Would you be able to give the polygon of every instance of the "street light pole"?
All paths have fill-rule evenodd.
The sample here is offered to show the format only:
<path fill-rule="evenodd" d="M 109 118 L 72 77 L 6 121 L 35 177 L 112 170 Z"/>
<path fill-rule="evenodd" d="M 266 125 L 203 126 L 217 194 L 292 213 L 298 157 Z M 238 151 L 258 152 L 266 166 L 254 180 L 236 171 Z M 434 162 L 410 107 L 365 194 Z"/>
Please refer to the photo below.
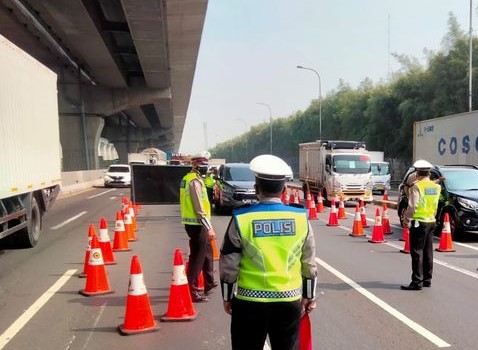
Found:
<path fill-rule="evenodd" d="M 319 128 L 319 139 L 322 140 L 322 119 L 321 114 L 322 106 L 321 89 L 321 77 L 319 73 L 314 69 L 298 65 L 297 68 L 300 69 L 309 70 L 313 72 L 317 75 L 319 83 Z"/>
<path fill-rule="evenodd" d="M 273 142 L 272 135 L 272 113 L 270 105 L 265 103 L 259 102 L 257 102 L 257 104 L 262 105 L 267 107 L 269 111 L 269 115 L 270 129 L 270 154 L 272 154 L 272 146 Z"/>
<path fill-rule="evenodd" d="M 236 120 L 242 122 L 244 124 L 245 128 L 245 150 L 246 162 L 248 159 L 248 138 L 247 134 L 249 130 L 248 129 L 247 123 L 242 119 L 241 118 L 237 118 Z"/>

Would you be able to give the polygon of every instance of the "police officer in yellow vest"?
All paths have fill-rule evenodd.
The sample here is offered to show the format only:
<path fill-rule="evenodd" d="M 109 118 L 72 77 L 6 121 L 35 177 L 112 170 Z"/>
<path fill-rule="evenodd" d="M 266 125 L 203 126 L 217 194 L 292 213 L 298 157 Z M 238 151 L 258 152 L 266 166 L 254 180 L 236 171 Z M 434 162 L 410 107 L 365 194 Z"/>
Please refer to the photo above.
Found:
<path fill-rule="evenodd" d="M 441 186 L 430 180 L 430 171 L 433 165 L 425 160 L 418 160 L 413 165 L 417 171 L 416 182 L 410 187 L 408 198 L 408 207 L 404 215 L 404 225 L 410 227 L 409 235 L 410 243 L 410 252 L 412 260 L 412 280 L 410 284 L 401 286 L 401 290 L 420 290 L 424 287 L 431 287 L 432 274 L 433 270 L 433 237 L 436 225 L 435 217 L 438 205 L 441 188 Z"/>
<path fill-rule="evenodd" d="M 206 172 L 208 160 L 210 156 L 208 152 L 204 152 L 194 155 L 191 159 L 192 170 L 183 177 L 180 186 L 180 208 L 182 223 L 185 227 L 186 232 L 189 237 L 189 244 L 190 252 L 187 276 L 193 302 L 204 302 L 209 300 L 206 296 L 218 284 L 214 281 L 213 268 L 213 256 L 212 247 L 210 241 L 216 236 L 211 223 L 211 209 L 201 172 Z M 200 294 L 198 288 L 198 280 L 201 270 L 203 273 L 205 286 L 204 287 L 204 295 Z"/>
<path fill-rule="evenodd" d="M 281 203 L 280 196 L 284 189 L 286 176 L 291 175 L 290 167 L 281 159 L 272 155 L 262 155 L 254 158 L 250 163 L 250 168 L 255 174 L 255 187 L 259 203 L 238 208 L 234 211 L 223 241 L 219 263 L 221 284 L 225 312 L 231 315 L 231 328 L 232 350 L 263 350 L 266 337 L 269 336 L 272 350 L 280 349 L 287 350 L 298 349 L 298 333 L 301 314 L 311 312 L 316 307 L 315 296 L 317 270 L 315 260 L 315 243 L 312 229 L 308 222 L 306 210 L 300 206 L 287 206 Z"/>
<path fill-rule="evenodd" d="M 212 206 L 213 200 L 213 195 L 215 182 L 215 178 L 217 173 L 217 171 L 215 167 L 213 167 L 207 174 L 204 180 L 208 196 L 209 201 Z"/>

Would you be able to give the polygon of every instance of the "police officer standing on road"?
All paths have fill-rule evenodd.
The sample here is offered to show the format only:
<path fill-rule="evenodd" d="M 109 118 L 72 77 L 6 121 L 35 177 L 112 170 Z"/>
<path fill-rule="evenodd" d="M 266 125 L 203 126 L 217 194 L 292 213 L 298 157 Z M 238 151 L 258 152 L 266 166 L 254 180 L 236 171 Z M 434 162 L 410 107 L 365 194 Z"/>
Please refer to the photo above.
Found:
<path fill-rule="evenodd" d="M 205 180 L 204 180 L 208 196 L 209 201 L 212 206 L 213 203 L 213 199 L 214 187 L 216 179 L 215 179 L 217 172 L 215 167 L 213 167 L 206 175 Z"/>
<path fill-rule="evenodd" d="M 204 294 L 207 295 L 218 284 L 214 281 L 213 268 L 213 256 L 212 247 L 210 241 L 216 237 L 210 220 L 211 216 L 211 209 L 204 183 L 201 175 L 207 171 L 207 165 L 210 154 L 206 152 L 191 157 L 192 170 L 183 177 L 180 187 L 180 207 L 182 222 L 185 226 L 186 233 L 189 237 L 189 244 L 190 252 L 187 276 L 193 302 L 203 302 L 208 301 L 207 297 L 199 293 L 198 288 L 198 281 L 201 270 L 203 273 L 205 284 Z"/>
<path fill-rule="evenodd" d="M 430 171 L 433 165 L 425 160 L 418 160 L 413 165 L 417 171 L 416 182 L 410 187 L 408 198 L 408 207 L 404 215 L 404 225 L 410 227 L 409 237 L 410 241 L 410 250 L 412 261 L 412 280 L 410 284 L 401 286 L 401 290 L 420 290 L 424 287 L 431 287 L 432 274 L 433 270 L 433 237 L 436 225 L 435 217 L 439 200 L 441 186 L 430 180 Z"/>
<path fill-rule="evenodd" d="M 238 208 L 234 211 L 223 241 L 219 265 L 225 312 L 232 315 L 231 326 L 232 350 L 256 350 L 263 349 L 267 334 L 273 350 L 298 350 L 298 333 L 301 314 L 311 312 L 316 306 L 315 295 L 317 268 L 315 262 L 315 243 L 312 228 L 308 222 L 306 210 L 302 207 L 282 205 L 280 197 L 285 185 L 286 176 L 291 175 L 290 167 L 281 159 L 272 155 L 262 155 L 254 158 L 250 164 L 250 168 L 255 174 L 255 187 L 259 203 Z"/>

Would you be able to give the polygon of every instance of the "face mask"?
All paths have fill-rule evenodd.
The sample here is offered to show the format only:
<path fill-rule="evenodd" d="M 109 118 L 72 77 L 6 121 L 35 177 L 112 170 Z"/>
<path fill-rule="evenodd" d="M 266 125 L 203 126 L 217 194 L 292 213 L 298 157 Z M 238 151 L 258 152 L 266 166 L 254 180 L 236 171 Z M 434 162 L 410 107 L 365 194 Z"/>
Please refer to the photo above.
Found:
<path fill-rule="evenodd" d="M 205 176 L 207 173 L 207 168 L 208 170 L 207 166 L 199 166 L 198 169 L 199 173 L 203 176 Z"/>

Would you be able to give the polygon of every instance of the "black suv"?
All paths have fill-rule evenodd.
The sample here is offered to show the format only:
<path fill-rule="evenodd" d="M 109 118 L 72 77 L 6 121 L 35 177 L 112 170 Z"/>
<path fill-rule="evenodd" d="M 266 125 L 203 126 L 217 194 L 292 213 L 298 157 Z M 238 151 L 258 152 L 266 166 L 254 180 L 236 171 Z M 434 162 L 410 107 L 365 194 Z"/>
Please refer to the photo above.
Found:
<path fill-rule="evenodd" d="M 440 182 L 442 189 L 436 216 L 437 222 L 437 236 L 441 233 L 442 224 L 445 212 L 449 214 L 451 231 L 453 239 L 457 239 L 461 238 L 465 232 L 478 234 L 478 167 L 471 165 L 447 165 L 443 166 L 434 166 L 431 171 L 430 177 L 431 181 L 442 177 L 445 179 Z M 397 211 L 402 227 L 403 225 L 403 216 L 408 204 L 408 191 L 410 183 L 414 183 L 411 177 L 415 176 L 416 168 L 410 168 L 407 172 L 402 183 L 399 186 L 399 190 L 398 207 Z"/>
<path fill-rule="evenodd" d="M 255 175 L 250 169 L 248 163 L 227 163 L 219 168 L 214 189 L 214 201 L 215 211 L 222 214 L 225 210 L 234 208 L 244 204 L 249 204 L 257 202 L 254 186 L 255 182 Z"/>

